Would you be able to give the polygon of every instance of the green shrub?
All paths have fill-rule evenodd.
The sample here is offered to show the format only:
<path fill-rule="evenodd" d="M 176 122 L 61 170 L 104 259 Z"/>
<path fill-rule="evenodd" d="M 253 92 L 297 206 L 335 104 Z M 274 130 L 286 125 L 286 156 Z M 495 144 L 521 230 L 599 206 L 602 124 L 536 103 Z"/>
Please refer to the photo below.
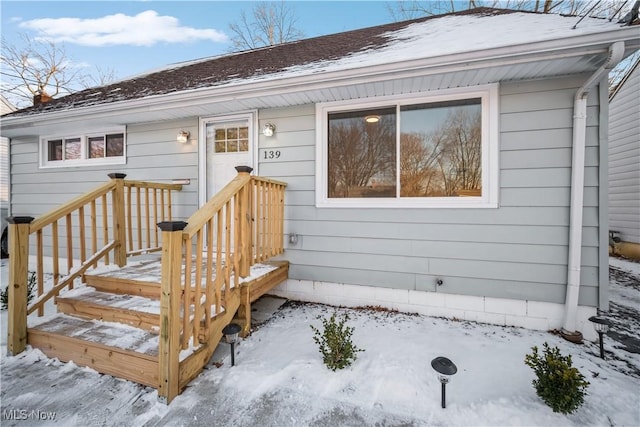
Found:
<path fill-rule="evenodd" d="M 344 314 L 341 320 L 336 319 L 335 311 L 329 319 L 322 319 L 323 328 L 322 332 L 311 324 L 311 328 L 314 332 L 314 341 L 319 345 L 319 350 L 323 357 L 323 361 L 326 366 L 333 371 L 350 366 L 357 358 L 357 352 L 365 351 L 355 346 L 352 341 L 353 327 L 349 327 L 345 325 L 349 315 Z"/>
<path fill-rule="evenodd" d="M 29 304 L 33 299 L 35 295 L 34 295 L 36 283 L 36 272 L 29 272 L 28 280 L 27 295 L 27 304 Z M 8 286 L 0 291 L 0 309 L 5 310 L 8 308 Z"/>
<path fill-rule="evenodd" d="M 533 369 L 537 378 L 532 382 L 537 394 L 553 411 L 568 414 L 575 412 L 584 402 L 584 397 L 589 384 L 577 368 L 572 367 L 571 355 L 563 356 L 557 347 L 552 348 L 545 342 L 542 356 L 538 354 L 537 346 L 532 347 L 533 353 L 525 355 L 525 364 Z"/>

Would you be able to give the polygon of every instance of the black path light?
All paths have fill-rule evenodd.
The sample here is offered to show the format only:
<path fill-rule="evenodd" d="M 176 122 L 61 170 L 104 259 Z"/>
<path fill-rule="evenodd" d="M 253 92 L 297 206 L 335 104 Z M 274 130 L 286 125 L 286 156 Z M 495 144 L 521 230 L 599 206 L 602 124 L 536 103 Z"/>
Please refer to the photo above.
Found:
<path fill-rule="evenodd" d="M 603 343 L 603 335 L 608 331 L 610 326 L 610 322 L 606 319 L 600 316 L 591 316 L 588 320 L 592 322 L 595 330 L 599 336 L 600 356 L 603 360 L 605 359 Z"/>
<path fill-rule="evenodd" d="M 235 366 L 235 355 L 234 346 L 238 339 L 241 328 L 238 324 L 232 323 L 223 328 L 222 332 L 224 335 L 225 340 L 231 347 L 231 366 Z"/>
<path fill-rule="evenodd" d="M 457 372 L 457 367 L 452 361 L 445 357 L 437 357 L 431 361 L 431 365 L 435 371 L 439 373 L 438 377 L 441 383 L 441 404 L 442 408 L 446 408 L 446 385 L 449 381 L 451 376 Z"/>

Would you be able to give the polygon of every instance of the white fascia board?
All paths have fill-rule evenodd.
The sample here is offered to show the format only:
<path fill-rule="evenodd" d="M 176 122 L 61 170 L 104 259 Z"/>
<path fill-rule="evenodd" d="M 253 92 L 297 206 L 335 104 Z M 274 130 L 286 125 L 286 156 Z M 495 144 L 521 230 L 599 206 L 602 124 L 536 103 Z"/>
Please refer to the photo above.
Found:
<path fill-rule="evenodd" d="M 129 113 L 180 108 L 187 105 L 208 104 L 214 99 L 216 103 L 256 97 L 261 97 L 284 92 L 292 93 L 310 90 L 314 90 L 341 85 L 409 77 L 416 75 L 425 75 L 510 65 L 546 60 L 602 54 L 606 54 L 611 43 L 615 41 L 625 41 L 628 45 L 627 49 L 637 49 L 640 45 L 640 32 L 637 27 L 629 27 L 608 32 L 576 36 L 571 38 L 495 48 L 386 64 L 372 65 L 335 71 L 319 72 L 287 77 L 286 71 L 248 82 L 241 81 L 228 84 L 153 96 L 48 113 L 44 115 L 34 115 L 4 118 L 2 127 L 8 130 L 14 128 L 31 125 L 35 122 L 41 125 L 63 121 L 75 121 L 87 116 L 99 115 L 105 117 L 112 115 L 120 116 L 125 112 Z M 279 78 L 277 74 L 286 74 Z"/>

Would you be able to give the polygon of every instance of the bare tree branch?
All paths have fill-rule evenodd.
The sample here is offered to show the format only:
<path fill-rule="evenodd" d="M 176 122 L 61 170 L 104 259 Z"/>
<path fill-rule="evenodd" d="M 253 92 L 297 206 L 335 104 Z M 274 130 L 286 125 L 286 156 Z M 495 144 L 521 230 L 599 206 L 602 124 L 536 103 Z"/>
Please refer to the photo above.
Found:
<path fill-rule="evenodd" d="M 240 50 L 251 49 L 285 43 L 291 41 L 297 40 L 304 37 L 304 33 L 296 27 L 297 19 L 294 12 L 290 7 L 290 3 L 283 1 L 278 2 L 263 2 L 256 5 L 253 9 L 250 17 L 242 11 L 239 21 L 232 23 L 229 27 L 232 34 L 231 40 L 232 44 L 231 50 L 235 51 Z"/>
<path fill-rule="evenodd" d="M 96 65 L 95 70 L 95 74 L 88 74 L 84 76 L 80 81 L 80 85 L 84 88 L 99 86 L 103 86 L 113 82 L 117 79 L 116 71 L 112 68 L 108 68 L 104 69 Z"/>
<path fill-rule="evenodd" d="M 91 74 L 76 66 L 71 58 L 67 55 L 64 44 L 57 44 L 51 41 L 31 39 L 27 34 L 20 34 L 21 44 L 11 44 L 2 38 L 2 55 L 0 59 L 2 66 L 2 73 L 1 87 L 2 93 L 16 105 L 21 108 L 31 105 L 36 94 L 46 94 L 52 97 L 62 96 L 90 86 L 103 85 L 115 80 L 115 71 L 111 69 L 104 70 L 97 68 L 96 74 Z"/>
<path fill-rule="evenodd" d="M 606 1 L 590 0 L 543 0 L 541 9 L 541 0 L 471 0 L 467 2 L 456 2 L 449 0 L 413 1 L 399 1 L 386 5 L 393 19 L 397 21 L 460 11 L 477 7 L 486 7 L 549 13 L 560 13 L 570 15 L 583 15 L 593 7 L 595 8 L 590 14 L 591 16 L 620 18 L 625 14 L 619 10 L 626 0 L 610 0 Z"/>

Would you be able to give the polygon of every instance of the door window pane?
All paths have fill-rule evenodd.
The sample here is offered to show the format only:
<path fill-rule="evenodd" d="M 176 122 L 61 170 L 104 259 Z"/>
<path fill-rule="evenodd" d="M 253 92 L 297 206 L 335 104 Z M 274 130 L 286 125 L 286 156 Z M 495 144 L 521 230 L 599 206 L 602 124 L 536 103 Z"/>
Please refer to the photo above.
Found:
<path fill-rule="evenodd" d="M 213 136 L 214 142 L 214 149 L 216 153 L 222 153 L 245 152 L 249 150 L 248 137 L 249 132 L 245 122 L 240 123 L 235 122 L 231 123 L 227 123 L 207 124 L 207 143 L 209 145 Z"/>

